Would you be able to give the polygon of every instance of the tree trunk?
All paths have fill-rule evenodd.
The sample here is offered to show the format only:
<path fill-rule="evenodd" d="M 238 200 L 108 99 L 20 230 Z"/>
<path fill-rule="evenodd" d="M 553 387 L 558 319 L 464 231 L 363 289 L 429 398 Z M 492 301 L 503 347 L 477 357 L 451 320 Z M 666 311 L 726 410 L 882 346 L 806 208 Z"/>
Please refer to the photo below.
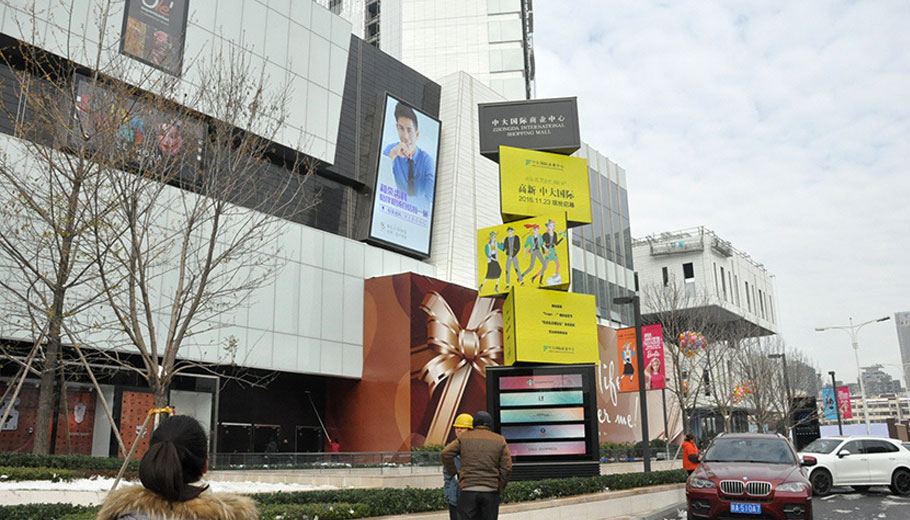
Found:
<path fill-rule="evenodd" d="M 46 359 L 42 370 L 35 430 L 34 444 L 32 454 L 49 454 L 51 418 L 57 389 L 56 382 L 56 374 L 61 343 L 59 318 L 55 317 L 49 331 L 46 346 Z"/>

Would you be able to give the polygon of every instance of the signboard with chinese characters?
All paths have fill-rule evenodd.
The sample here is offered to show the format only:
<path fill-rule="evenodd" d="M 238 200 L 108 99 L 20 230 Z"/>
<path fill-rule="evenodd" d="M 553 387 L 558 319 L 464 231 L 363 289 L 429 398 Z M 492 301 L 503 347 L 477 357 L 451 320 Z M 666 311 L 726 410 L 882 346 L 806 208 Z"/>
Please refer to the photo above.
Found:
<path fill-rule="evenodd" d="M 569 290 L 571 269 L 568 252 L 568 240 L 565 219 L 563 215 L 542 216 L 477 230 L 477 280 L 480 296 L 490 296 L 508 293 L 511 287 L 519 285 Z"/>
<path fill-rule="evenodd" d="M 122 53 L 160 70 L 176 76 L 181 75 L 189 0 L 126 0 L 122 28 L 120 49 Z"/>
<path fill-rule="evenodd" d="M 382 126 L 381 143 L 369 229 L 368 242 L 421 258 L 429 257 L 440 133 L 440 122 L 429 115 L 386 93 Z"/>
<path fill-rule="evenodd" d="M 576 97 L 489 103 L 479 105 L 480 153 L 486 157 L 498 162 L 500 158 L 499 146 L 508 146 L 534 150 L 552 152 L 569 155 L 580 148 L 580 138 Z"/>
<path fill-rule="evenodd" d="M 556 291 L 545 291 L 532 287 L 512 287 L 503 308 L 504 364 L 509 365 L 521 362 L 564 364 L 579 363 L 597 363 L 599 359 L 595 299 L 593 295 Z"/>
<path fill-rule="evenodd" d="M 565 212 L 567 223 L 570 227 L 583 224 L 591 223 L 591 212 L 588 168 L 586 159 L 503 146 L 500 155 L 500 182 L 501 210 L 503 221 L 507 222 L 557 212 Z"/>

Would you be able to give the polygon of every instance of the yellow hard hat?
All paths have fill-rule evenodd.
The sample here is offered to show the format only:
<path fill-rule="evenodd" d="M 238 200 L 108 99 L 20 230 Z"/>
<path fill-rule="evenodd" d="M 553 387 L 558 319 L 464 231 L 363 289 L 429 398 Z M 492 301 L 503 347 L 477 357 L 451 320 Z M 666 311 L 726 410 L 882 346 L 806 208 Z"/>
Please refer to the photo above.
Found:
<path fill-rule="evenodd" d="M 462 428 L 473 429 L 473 417 L 469 414 L 463 413 L 457 416 L 453 426 L 457 428 Z"/>

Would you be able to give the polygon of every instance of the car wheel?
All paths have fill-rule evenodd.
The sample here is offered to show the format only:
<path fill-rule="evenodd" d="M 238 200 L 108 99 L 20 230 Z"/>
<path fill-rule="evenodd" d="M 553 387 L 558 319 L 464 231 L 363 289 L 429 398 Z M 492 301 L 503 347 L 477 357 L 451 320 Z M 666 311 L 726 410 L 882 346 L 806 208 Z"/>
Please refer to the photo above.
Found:
<path fill-rule="evenodd" d="M 892 476 L 890 490 L 895 494 L 905 496 L 910 495 L 910 471 L 902 468 L 895 471 Z"/>
<path fill-rule="evenodd" d="M 814 495 L 821 496 L 825 496 L 830 493 L 832 486 L 832 479 L 831 474 L 826 470 L 820 469 L 815 471 L 811 474 L 810 481 L 812 485 Z"/>
<path fill-rule="evenodd" d="M 854 485 L 856 486 L 851 486 L 856 492 L 863 493 L 867 493 L 869 490 L 871 486 L 865 486 Z"/>

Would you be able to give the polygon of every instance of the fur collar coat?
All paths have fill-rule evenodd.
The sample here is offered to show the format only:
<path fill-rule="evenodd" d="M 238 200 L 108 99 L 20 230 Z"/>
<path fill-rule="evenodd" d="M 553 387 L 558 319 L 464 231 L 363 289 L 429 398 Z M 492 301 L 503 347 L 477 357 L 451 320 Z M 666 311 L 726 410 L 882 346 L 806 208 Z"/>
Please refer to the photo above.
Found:
<path fill-rule="evenodd" d="M 258 515 L 254 501 L 248 497 L 205 491 L 199 497 L 183 502 L 172 502 L 138 485 L 121 487 L 109 495 L 97 517 L 98 520 L 258 520 Z"/>

